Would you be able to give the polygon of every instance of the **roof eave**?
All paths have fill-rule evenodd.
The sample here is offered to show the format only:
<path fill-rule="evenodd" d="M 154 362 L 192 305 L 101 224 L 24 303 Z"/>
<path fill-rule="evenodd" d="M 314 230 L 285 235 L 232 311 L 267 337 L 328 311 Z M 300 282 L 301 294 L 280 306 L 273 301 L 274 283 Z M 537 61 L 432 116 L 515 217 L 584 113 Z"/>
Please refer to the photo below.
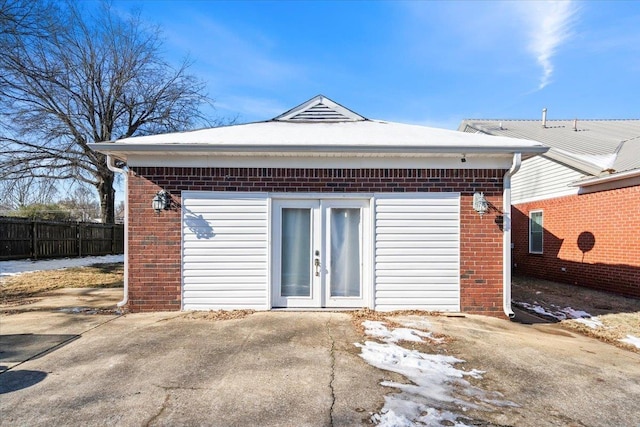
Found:
<path fill-rule="evenodd" d="M 562 152 L 554 148 L 550 148 L 543 156 L 555 161 L 559 162 L 568 166 L 590 175 L 597 175 L 602 172 L 603 168 L 595 164 L 586 161 L 581 159 L 574 156 L 569 153 Z"/>
<path fill-rule="evenodd" d="M 228 144 L 139 144 L 95 143 L 89 145 L 92 149 L 101 153 L 114 156 L 125 161 L 127 154 L 179 154 L 183 155 L 212 154 L 238 154 L 242 155 L 253 154 L 288 154 L 313 155 L 322 154 L 343 155 L 347 156 L 351 154 L 372 155 L 387 154 L 391 156 L 395 154 L 445 154 L 488 155 L 521 153 L 528 157 L 546 152 L 549 148 L 541 146 L 512 146 L 508 147 L 500 146 L 429 146 L 397 145 L 393 146 L 333 145 L 314 146 L 304 145 L 284 145 Z"/>
<path fill-rule="evenodd" d="M 573 187 L 586 187 L 627 179 L 633 178 L 640 177 L 640 168 L 635 169 L 623 172 L 614 173 L 604 176 L 600 176 L 577 181 L 570 184 L 569 185 Z"/>

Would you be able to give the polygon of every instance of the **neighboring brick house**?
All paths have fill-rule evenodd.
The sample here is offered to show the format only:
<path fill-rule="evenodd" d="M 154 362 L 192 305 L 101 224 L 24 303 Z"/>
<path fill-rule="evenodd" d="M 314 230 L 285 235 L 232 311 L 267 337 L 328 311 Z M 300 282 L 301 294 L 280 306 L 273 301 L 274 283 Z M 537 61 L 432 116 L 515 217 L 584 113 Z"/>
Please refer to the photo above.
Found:
<path fill-rule="evenodd" d="M 132 311 L 234 309 L 368 307 L 380 310 L 411 309 L 470 312 L 499 316 L 510 313 L 509 217 L 502 212 L 502 206 L 509 206 L 511 175 L 521 160 L 546 151 L 541 144 L 510 138 L 499 138 L 367 119 L 320 95 L 272 120 L 188 132 L 132 138 L 93 145 L 93 149 L 108 155 L 112 169 L 114 157 L 126 163 L 127 240 L 125 302 Z M 170 202 L 163 206 L 164 192 L 168 193 Z"/>
<path fill-rule="evenodd" d="M 546 109 L 542 121 L 526 120 L 464 120 L 458 130 L 465 132 L 522 138 L 538 141 L 551 148 L 543 155 L 523 161 L 521 170 L 513 179 L 512 203 L 513 227 L 513 271 L 536 277 L 614 292 L 629 296 L 640 297 L 640 120 L 546 120 Z"/>

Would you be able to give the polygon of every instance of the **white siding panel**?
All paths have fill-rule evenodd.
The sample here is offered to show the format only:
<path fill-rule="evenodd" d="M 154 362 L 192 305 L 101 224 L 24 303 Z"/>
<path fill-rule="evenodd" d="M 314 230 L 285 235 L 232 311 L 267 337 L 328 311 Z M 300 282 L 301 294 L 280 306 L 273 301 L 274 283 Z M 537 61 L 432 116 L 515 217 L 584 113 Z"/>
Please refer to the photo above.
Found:
<path fill-rule="evenodd" d="M 583 178 L 585 175 L 571 168 L 549 159 L 541 156 L 537 156 L 523 161 L 521 168 L 512 178 L 512 204 L 517 204 L 532 201 L 577 194 L 578 188 L 569 186 L 569 184 Z"/>
<path fill-rule="evenodd" d="M 182 286 L 183 310 L 206 310 L 246 308 L 253 309 L 268 309 L 268 206 L 266 194 L 194 192 L 183 192 L 183 201 Z"/>
<path fill-rule="evenodd" d="M 415 193 L 400 195 L 375 195 L 375 309 L 382 310 L 415 309 L 447 311 L 460 311 L 459 271 L 460 197 L 458 193 Z"/>

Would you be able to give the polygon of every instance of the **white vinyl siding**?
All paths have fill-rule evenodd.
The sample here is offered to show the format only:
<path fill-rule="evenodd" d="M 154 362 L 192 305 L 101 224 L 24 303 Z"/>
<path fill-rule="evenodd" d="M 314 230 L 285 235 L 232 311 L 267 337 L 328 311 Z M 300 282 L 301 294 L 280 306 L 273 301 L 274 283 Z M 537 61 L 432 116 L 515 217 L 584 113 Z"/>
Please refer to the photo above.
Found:
<path fill-rule="evenodd" d="M 529 222 L 529 252 L 533 254 L 543 254 L 543 235 L 544 231 L 543 224 L 543 211 L 538 210 L 536 211 L 532 211 L 529 213 L 530 217 Z"/>
<path fill-rule="evenodd" d="M 268 309 L 268 206 L 266 194 L 244 193 L 183 192 L 182 207 L 183 226 L 182 251 L 182 294 L 184 310 L 249 309 Z"/>
<path fill-rule="evenodd" d="M 459 256 L 460 216 L 459 193 L 412 193 L 401 195 L 380 194 L 375 196 L 375 309 L 385 311 L 403 309 L 414 309 L 448 311 L 460 311 Z"/>
<path fill-rule="evenodd" d="M 584 177 L 585 175 L 571 168 L 549 159 L 541 156 L 537 156 L 527 160 L 523 161 L 521 169 L 515 174 L 512 180 L 512 204 L 516 204 L 570 195 L 578 194 L 578 188 L 568 186 L 572 183 Z"/>

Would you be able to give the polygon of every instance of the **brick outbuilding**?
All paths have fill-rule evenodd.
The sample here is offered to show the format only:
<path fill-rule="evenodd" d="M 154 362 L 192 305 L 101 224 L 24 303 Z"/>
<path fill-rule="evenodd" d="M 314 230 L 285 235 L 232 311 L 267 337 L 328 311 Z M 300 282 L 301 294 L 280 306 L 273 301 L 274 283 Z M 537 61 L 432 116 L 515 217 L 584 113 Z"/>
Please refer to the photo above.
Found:
<path fill-rule="evenodd" d="M 523 161 L 521 170 L 513 180 L 512 212 L 513 220 L 513 264 L 515 272 L 541 278 L 640 298 L 640 120 L 547 120 L 545 108 L 542 120 L 464 120 L 458 129 L 465 132 L 525 138 L 543 143 L 551 149 L 542 155 Z"/>
<path fill-rule="evenodd" d="M 353 308 L 368 307 L 378 310 L 415 309 L 510 315 L 510 212 L 510 179 L 522 160 L 547 150 L 542 144 L 510 138 L 499 138 L 367 119 L 324 97 L 318 96 L 269 121 L 179 133 L 139 137 L 92 145 L 95 150 L 126 162 L 127 240 L 126 302 L 132 311 L 175 310 L 306 308 Z"/>

